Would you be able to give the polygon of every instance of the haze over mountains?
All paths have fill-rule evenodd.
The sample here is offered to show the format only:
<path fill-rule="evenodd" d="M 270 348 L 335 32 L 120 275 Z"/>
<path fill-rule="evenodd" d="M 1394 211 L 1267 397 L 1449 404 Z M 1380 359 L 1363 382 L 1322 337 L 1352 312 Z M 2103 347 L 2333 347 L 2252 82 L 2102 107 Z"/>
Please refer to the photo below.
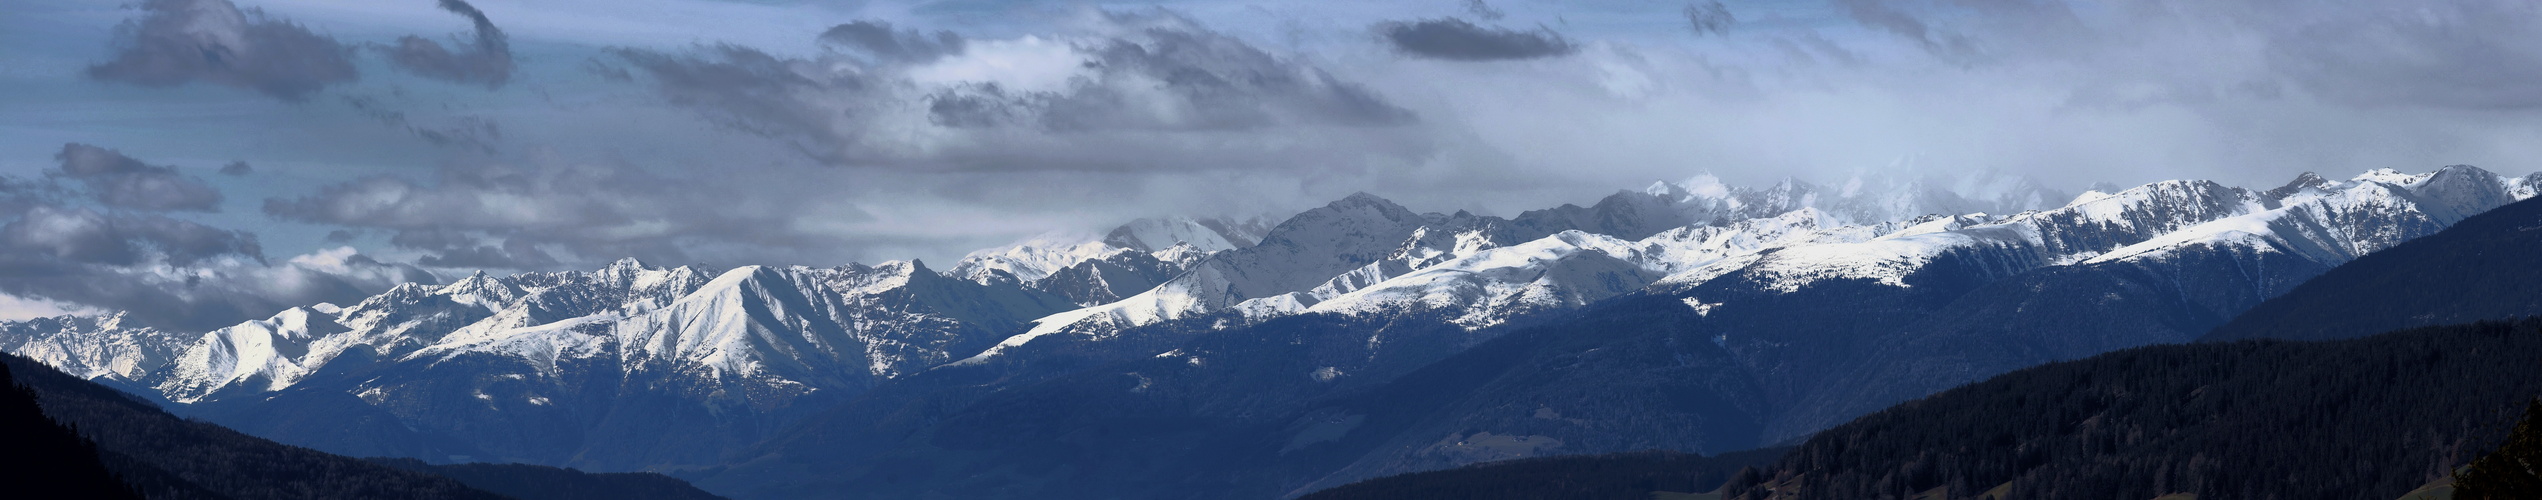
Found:
<path fill-rule="evenodd" d="M 1938 180 L 1858 178 L 1830 187 L 1789 180 L 1763 189 L 1673 182 L 1512 217 L 1423 213 L 1362 193 L 1278 221 L 1151 218 L 1103 235 L 1052 236 L 974 253 L 941 272 L 915 260 L 830 268 L 657 266 L 628 259 L 595 271 L 472 276 L 443 285 L 408 284 L 353 304 L 309 304 L 213 332 L 165 332 L 113 316 L 40 319 L 0 326 L 0 349 L 175 405 L 174 410 L 289 443 L 347 455 L 412 457 L 434 462 L 482 460 L 678 473 L 717 493 L 744 498 L 955 496 L 1057 498 L 1295 495 L 1368 477 L 1512 458 L 1659 448 L 1710 454 L 1789 442 L 1896 403 L 2023 367 L 2149 344 L 2187 341 L 2329 269 L 2535 194 L 2542 176 L 2504 177 L 2466 165 L 2419 173 L 2380 170 L 2338 180 L 2310 174 L 2265 190 L 2190 179 L 2069 195 L 2013 176 Z"/>

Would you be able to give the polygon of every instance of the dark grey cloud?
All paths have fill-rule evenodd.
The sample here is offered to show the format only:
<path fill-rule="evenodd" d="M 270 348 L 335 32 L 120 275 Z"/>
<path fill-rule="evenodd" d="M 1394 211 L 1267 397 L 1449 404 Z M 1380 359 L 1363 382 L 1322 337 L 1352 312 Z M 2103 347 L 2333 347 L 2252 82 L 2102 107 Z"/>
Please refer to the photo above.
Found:
<path fill-rule="evenodd" d="M 222 198 L 218 190 L 171 167 L 150 165 L 107 148 L 73 143 L 56 155 L 61 167 L 35 179 L 0 176 L 0 294 L 129 312 L 142 324 L 186 331 L 199 331 L 266 317 L 281 309 L 324 301 L 343 302 L 360 299 L 402 282 L 434 281 L 434 277 L 415 266 L 378 262 L 347 247 L 270 261 L 256 234 L 182 218 L 182 211 L 208 211 Z"/>
<path fill-rule="evenodd" d="M 2506 0 L 2468 0 L 2390 4 L 2345 5 L 2323 9 L 2269 32 L 2268 63 L 2285 77 L 2323 97 L 2350 104 L 2373 105 L 2407 105 L 2475 109 L 2528 109 L 2542 106 L 2542 47 L 2542 3 Z"/>
<path fill-rule="evenodd" d="M 437 278 L 413 266 L 381 262 L 343 248 L 269 265 L 255 262 L 228 260 L 174 268 L 153 268 L 151 264 L 128 266 L 71 260 L 40 252 L 14 251 L 0 254 L 0 293 L 126 312 L 142 324 L 180 331 L 204 331 L 267 317 L 285 308 L 322 302 L 349 303 L 406 282 L 437 283 Z M 18 244 L 12 231 L 7 244 Z"/>
<path fill-rule="evenodd" d="M 923 34 L 914 30 L 894 30 L 890 22 L 861 20 L 832 27 L 817 37 L 822 42 L 856 51 L 876 62 L 913 63 L 927 63 L 946 56 L 962 53 L 967 42 L 960 36 L 950 31 L 941 31 L 931 34 Z"/>
<path fill-rule="evenodd" d="M 226 230 L 158 215 L 103 213 L 75 207 L 41 206 L 28 211 L 0 228 L 0 243 L 18 251 L 47 255 L 64 262 L 121 266 L 134 266 L 158 259 L 177 266 L 187 266 L 206 259 L 229 255 L 261 260 L 263 256 L 254 236 L 246 232 Z"/>
<path fill-rule="evenodd" d="M 1892 5 L 1890 0 L 1837 0 L 1837 4 L 1855 21 L 1867 27 L 1892 34 L 1912 42 L 1933 56 L 1955 63 L 1965 64 L 1975 61 L 1981 54 L 1971 37 L 1954 32 L 1935 28 L 1916 15 Z"/>
<path fill-rule="evenodd" d="M 1822 62 L 1832 62 L 1848 66 L 1861 64 L 1866 61 L 1861 55 L 1843 47 L 1815 32 L 1804 32 L 1793 35 L 1773 37 L 1769 41 L 1789 60 L 1804 64 L 1814 64 Z"/>
<path fill-rule="evenodd" d="M 1531 59 L 1570 55 L 1578 50 L 1571 41 L 1547 28 L 1525 31 L 1476 25 L 1461 19 L 1451 17 L 1405 22 L 1385 22 L 1375 26 L 1376 33 L 1397 52 L 1418 57 L 1463 61 L 1481 61 Z"/>
<path fill-rule="evenodd" d="M 469 19 L 472 23 L 472 38 L 452 41 L 463 49 L 454 51 L 431 39 L 411 35 L 400 38 L 396 44 L 385 49 L 391 62 L 399 68 L 419 76 L 456 83 L 485 85 L 490 88 L 500 87 L 509 80 L 516 67 L 507 36 L 482 12 L 463 0 L 439 0 L 440 8 Z"/>
<path fill-rule="evenodd" d="M 1726 34 L 1730 28 L 1737 23 L 1737 19 L 1724 4 L 1717 1 L 1709 1 L 1699 4 L 1689 4 L 1683 11 L 1683 15 L 1688 22 L 1688 28 L 1697 35 L 1717 35 Z"/>
<path fill-rule="evenodd" d="M 1118 38 L 1079 45 L 1101 85 L 1078 86 L 1065 92 L 1019 96 L 1006 100 L 1009 106 L 1024 108 L 1014 114 L 1033 117 L 1032 125 L 1055 131 L 1134 130 L 1202 130 L 1235 131 L 1260 130 L 1293 123 L 1381 126 L 1409 123 L 1412 115 L 1359 86 L 1341 82 L 1322 71 L 1290 62 L 1230 37 L 1207 31 L 1151 28 L 1138 39 Z M 1170 115 L 1138 111 L 1160 92 L 1181 110 Z"/>
<path fill-rule="evenodd" d="M 486 244 L 469 231 L 450 229 L 408 229 L 397 231 L 390 239 L 391 244 L 399 247 L 434 252 L 419 259 L 418 264 L 431 267 L 458 268 L 542 269 L 556 266 L 560 263 L 550 254 L 537 248 L 537 243 L 525 238 L 512 238 L 499 241 L 500 245 Z"/>
<path fill-rule="evenodd" d="M 1371 133 L 1331 130 L 1392 127 L 1416 122 L 1415 115 L 1358 84 L 1339 79 L 1313 64 L 1273 54 L 1168 12 L 1144 14 L 1101 12 L 1104 28 L 1091 35 L 1002 43 L 999 50 L 1036 52 L 981 56 L 981 42 L 941 34 L 929 36 L 876 23 L 847 24 L 823 36 L 826 43 L 849 46 L 864 58 L 833 54 L 814 59 L 781 58 L 753 48 L 722 43 L 682 53 L 620 48 L 613 51 L 632 70 L 645 76 L 661 98 L 731 128 L 780 140 L 813 159 L 834 165 L 970 169 L 1129 169 L 1237 164 L 1195 161 L 1193 156 L 1227 157 L 1197 148 L 1241 149 L 1257 159 L 1265 149 L 1298 148 L 1296 134 L 1352 136 L 1344 142 L 1376 142 Z M 1057 63 L 976 81 L 921 79 L 907 62 L 923 57 L 939 58 L 938 65 L 961 64 L 969 57 L 1035 57 Z"/>
<path fill-rule="evenodd" d="M 377 176 L 329 186 L 305 196 L 267 199 L 262 210 L 277 219 L 391 232 L 390 245 L 427 253 L 417 263 L 437 267 L 471 267 L 540 270 L 631 257 L 664 262 L 694 262 L 714 256 L 695 252 L 697 248 L 717 245 L 795 249 L 839 242 L 810 240 L 792 227 L 805 206 L 768 200 L 784 190 L 782 185 L 746 193 L 709 178 L 665 177 L 634 168 L 598 166 L 518 166 L 498 164 L 455 164 L 442 168 L 430 183 L 396 176 Z"/>
<path fill-rule="evenodd" d="M 392 128 L 402 130 L 435 146 L 465 148 L 488 154 L 496 153 L 503 137 L 499 123 L 481 116 L 460 116 L 437 120 L 443 123 L 440 127 L 416 123 L 406 112 L 397 109 L 390 103 L 376 96 L 364 95 L 342 95 L 342 102 L 355 111 Z"/>
<path fill-rule="evenodd" d="M 614 53 L 651 78 L 658 95 L 670 103 L 692 109 L 718 124 L 785 141 L 803 153 L 830 163 L 847 162 L 847 144 L 860 138 L 832 127 L 869 115 L 863 105 L 875 85 L 865 74 L 820 72 L 807 61 L 781 59 L 758 50 L 731 44 L 719 44 L 688 55 L 627 48 L 613 49 Z"/>
<path fill-rule="evenodd" d="M 1466 0 L 1464 7 L 1468 14 L 1480 19 L 1490 21 L 1496 21 L 1506 18 L 1506 13 L 1490 5 L 1483 0 Z"/>
<path fill-rule="evenodd" d="M 0 178 L 0 265 L 0 293 L 128 312 L 143 324 L 185 331 L 201 331 L 268 316 L 282 308 L 318 302 L 356 300 L 401 282 L 434 280 L 432 276 L 414 267 L 379 262 L 346 250 L 296 257 L 285 262 L 268 262 L 254 234 L 153 213 L 95 210 L 70 202 L 73 194 L 46 181 Z"/>
<path fill-rule="evenodd" d="M 252 90 L 288 101 L 300 101 L 326 86 L 355 81 L 359 76 L 351 59 L 351 48 L 289 21 L 267 17 L 258 9 L 241 10 L 227 0 L 147 0 L 140 5 L 143 15 L 118 26 L 114 41 L 116 55 L 113 60 L 87 68 L 87 75 L 94 79 L 158 87 L 176 86 L 197 81 Z"/>
<path fill-rule="evenodd" d="M 68 143 L 55 157 L 61 164 L 56 174 L 82 183 L 96 200 L 109 207 L 151 211 L 216 211 L 223 198 L 220 192 L 199 178 L 180 174 L 174 167 L 150 165 L 114 150 L 86 144 Z"/>
<path fill-rule="evenodd" d="M 242 161 L 234 161 L 221 167 L 217 172 L 223 175 L 236 176 L 244 176 L 254 174 L 254 168 L 248 162 Z"/>
<path fill-rule="evenodd" d="M 1898 36 L 1944 60 L 1962 65 L 2011 66 L 2040 63 L 2075 64 L 2086 70 L 2074 87 L 2076 104 L 2124 109 L 2161 104 L 2211 104 L 2225 99 L 2274 100 L 2289 88 L 2332 103 L 2361 107 L 2400 106 L 2479 110 L 2542 108 L 2542 49 L 2542 4 L 2518 0 L 2439 0 L 2399 3 L 2321 3 L 2284 0 L 2224 0 L 2167 4 L 2162 8 L 2085 8 L 2067 1 L 1983 1 L 1839 0 L 1838 5 L 1861 26 Z"/>

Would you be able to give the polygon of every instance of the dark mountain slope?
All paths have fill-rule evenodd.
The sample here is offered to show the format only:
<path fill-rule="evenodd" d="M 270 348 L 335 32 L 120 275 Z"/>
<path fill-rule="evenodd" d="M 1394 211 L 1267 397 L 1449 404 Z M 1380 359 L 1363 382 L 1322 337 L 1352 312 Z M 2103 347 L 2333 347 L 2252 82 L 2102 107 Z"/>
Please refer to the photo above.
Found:
<path fill-rule="evenodd" d="M 61 373 L 31 360 L 9 354 L 0 357 L 17 381 L 37 394 L 46 414 L 73 427 L 101 448 L 107 466 L 153 498 L 305 499 L 314 498 L 499 499 L 504 497 L 471 488 L 448 478 L 387 468 L 358 460 L 275 443 L 210 424 L 180 419 L 132 396 Z"/>
<path fill-rule="evenodd" d="M 1835 365 L 1838 378 L 1796 404 L 1774 436 L 1804 435 L 1895 404 L 2018 369 L 2139 346 L 2188 342 L 2257 304 L 2327 270 L 2324 265 L 2281 253 L 2211 247 L 2182 250 L 2165 259 L 2047 268 L 1986 285 L 1873 341 L 1861 364 Z"/>
<path fill-rule="evenodd" d="M 475 488 L 523 499 L 558 500 L 718 500 L 722 498 L 694 487 L 677 479 L 653 473 L 586 473 L 575 470 L 520 464 L 495 464 L 481 463 L 434 465 L 417 460 L 400 458 L 372 458 L 371 462 L 394 468 L 452 478 Z"/>
<path fill-rule="evenodd" d="M 2351 338 L 2401 328 L 2511 318 L 2542 314 L 2542 198 L 2507 205 L 2461 221 L 2449 229 L 2356 259 L 2259 305 L 2208 334 L 2204 339 L 2223 341 L 2260 338 L 2303 339 Z"/>
<path fill-rule="evenodd" d="M 62 426 L 44 414 L 34 393 L 16 384 L 10 370 L 0 365 L 0 485 L 44 485 L 52 493 L 70 497 L 101 499 L 140 499 L 141 495 L 121 482 L 105 467 L 95 444 L 79 436 L 72 430 Z"/>
<path fill-rule="evenodd" d="M 0 367 L 41 405 L 43 415 L 64 423 L 95 444 L 95 456 L 86 463 L 100 463 L 131 488 L 152 499 L 297 499 L 322 498 L 477 499 L 569 500 L 586 498 L 677 499 L 715 498 L 676 480 L 655 474 L 590 474 L 572 470 L 522 465 L 390 466 L 272 442 L 208 423 L 181 419 L 129 394 L 63 374 L 33 360 L 0 353 Z M 75 458 L 62 458 L 49 465 L 72 466 L 80 462 Z M 77 472 L 62 472 L 64 482 L 81 477 Z M 0 411 L 6 411 L 8 394 L 0 394 Z M 39 435 L 11 432 L 10 437 Z"/>
<path fill-rule="evenodd" d="M 2314 343 L 2257 341 L 2148 347 L 2023 370 L 1891 408 L 1818 434 L 1778 463 L 1768 484 L 1732 485 L 1730 498 L 1901 499 L 1939 490 L 1948 498 L 1966 498 L 1999 488 L 2011 498 L 2147 498 L 2189 492 L 2204 498 L 2269 499 L 2391 499 L 2441 476 L 2501 441 L 2523 403 L 2542 391 L 2542 320 L 2412 330 L 2360 339 Z"/>
<path fill-rule="evenodd" d="M 1645 500 L 1660 492 L 1707 492 L 1717 489 L 1742 469 L 1769 465 L 1789 448 L 1774 448 L 1724 454 L 1714 457 L 1663 451 L 1632 452 L 1601 455 L 1546 457 L 1474 465 L 1453 469 L 1406 474 L 1364 481 L 1303 496 L 1298 500 L 1507 500 L 1580 499 Z"/>

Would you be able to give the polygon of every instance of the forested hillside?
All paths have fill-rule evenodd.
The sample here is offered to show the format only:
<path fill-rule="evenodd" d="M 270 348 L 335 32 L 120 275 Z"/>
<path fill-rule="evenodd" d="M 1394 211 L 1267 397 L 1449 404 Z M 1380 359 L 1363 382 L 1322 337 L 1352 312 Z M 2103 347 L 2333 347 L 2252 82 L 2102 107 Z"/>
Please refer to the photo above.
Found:
<path fill-rule="evenodd" d="M 0 354 L 9 384 L 0 384 L 0 422 L 9 438 L 7 474 L 25 474 L 62 487 L 61 493 L 88 492 L 63 498 L 118 498 L 185 499 L 297 499 L 338 498 L 567 500 L 589 498 L 638 499 L 716 499 L 675 479 L 653 474 L 590 474 L 568 469 L 520 465 L 425 466 L 418 462 L 397 467 L 276 443 L 211 424 L 181 419 L 127 393 L 73 377 L 23 357 Z M 109 488 L 118 481 L 126 490 Z"/>
<path fill-rule="evenodd" d="M 1994 490 L 2014 498 L 2150 498 L 2186 492 L 2202 498 L 2390 500 L 2444 475 L 2501 443 L 2525 402 L 2542 391 L 2542 320 L 2415 329 L 2360 339 L 2323 342 L 2254 341 L 2147 347 L 2022 370 L 1895 407 L 1820 433 L 1786 456 L 1761 482 L 1730 485 L 1728 498 L 1849 499 L 1968 498 Z"/>
<path fill-rule="evenodd" d="M 1453 469 L 1405 474 L 1359 482 L 1303 496 L 1298 500 L 1502 500 L 1579 499 L 1645 500 L 1657 493 L 1707 492 L 1717 489 L 1741 470 L 1769 465 L 1790 448 L 1771 448 L 1728 453 L 1712 457 L 1677 452 L 1653 451 L 1581 456 L 1548 457 L 1481 464 Z"/>
<path fill-rule="evenodd" d="M 58 494 L 81 498 L 101 499 L 139 499 L 141 495 L 120 482 L 103 464 L 95 445 L 44 415 L 34 393 L 17 385 L 7 366 L 0 366 L 0 445 L 0 480 L 0 484 L 45 484 Z"/>

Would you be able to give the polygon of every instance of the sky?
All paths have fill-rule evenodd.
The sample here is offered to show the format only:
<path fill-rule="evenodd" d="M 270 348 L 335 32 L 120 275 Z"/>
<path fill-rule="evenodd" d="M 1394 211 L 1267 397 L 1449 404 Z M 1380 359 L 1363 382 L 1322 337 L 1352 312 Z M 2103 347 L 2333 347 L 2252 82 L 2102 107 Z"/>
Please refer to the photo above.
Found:
<path fill-rule="evenodd" d="M 0 170 L 0 318 L 118 309 L 157 327 L 200 330 L 315 301 L 351 301 L 402 282 L 447 280 L 470 273 L 589 269 L 626 256 L 658 263 L 825 265 L 918 258 L 944 269 L 966 252 L 1051 231 L 1097 231 L 1141 216 L 1279 216 L 1364 191 L 1422 210 L 1512 215 L 1649 184 L 1711 175 L 1732 184 L 1765 185 L 1788 177 L 1830 184 L 1859 173 L 2024 175 L 2063 189 L 2194 177 L 2268 188 L 2309 170 L 2335 176 L 2466 163 L 2513 175 L 2542 169 L 2542 4 L 2527 1 L 1547 0 L 1028 2 L 1013 1 L 561 0 L 0 0 Z"/>

